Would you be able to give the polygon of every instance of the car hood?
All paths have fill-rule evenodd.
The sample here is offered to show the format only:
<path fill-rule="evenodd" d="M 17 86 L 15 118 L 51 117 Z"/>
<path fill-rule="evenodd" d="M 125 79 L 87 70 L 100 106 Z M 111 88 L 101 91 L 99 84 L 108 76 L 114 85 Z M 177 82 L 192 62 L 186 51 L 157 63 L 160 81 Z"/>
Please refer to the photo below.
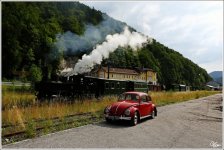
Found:
<path fill-rule="evenodd" d="M 132 106 L 134 106 L 138 104 L 137 102 L 129 101 L 118 101 L 120 102 L 116 102 L 111 105 L 110 114 L 111 115 L 115 115 L 119 116 L 123 114 L 124 111 L 128 108 Z"/>

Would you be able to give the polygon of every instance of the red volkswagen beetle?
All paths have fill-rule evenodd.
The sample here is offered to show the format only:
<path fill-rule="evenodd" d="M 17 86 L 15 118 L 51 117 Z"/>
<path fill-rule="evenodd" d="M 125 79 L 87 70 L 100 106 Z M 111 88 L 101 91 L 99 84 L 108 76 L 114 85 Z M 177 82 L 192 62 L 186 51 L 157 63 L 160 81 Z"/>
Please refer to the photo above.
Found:
<path fill-rule="evenodd" d="M 129 120 L 131 123 L 131 125 L 135 125 L 142 119 L 148 117 L 155 118 L 153 117 L 157 116 L 157 110 L 155 104 L 153 104 L 151 98 L 148 94 L 141 92 L 125 92 L 119 96 L 118 102 L 116 102 L 111 105 L 106 107 L 104 111 L 105 118 L 107 122 L 111 122 L 113 120 Z"/>

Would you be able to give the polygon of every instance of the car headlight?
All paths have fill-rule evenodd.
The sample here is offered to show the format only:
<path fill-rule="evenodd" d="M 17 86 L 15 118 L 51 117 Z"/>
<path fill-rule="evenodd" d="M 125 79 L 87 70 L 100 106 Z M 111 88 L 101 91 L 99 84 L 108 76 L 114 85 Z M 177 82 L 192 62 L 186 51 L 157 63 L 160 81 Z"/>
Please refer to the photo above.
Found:
<path fill-rule="evenodd" d="M 109 113 L 109 112 L 111 108 L 111 106 L 108 106 L 107 108 L 106 106 L 105 113 Z"/>
<path fill-rule="evenodd" d="M 129 108 L 125 110 L 124 114 L 127 116 L 131 115 L 130 114 L 130 108 Z"/>

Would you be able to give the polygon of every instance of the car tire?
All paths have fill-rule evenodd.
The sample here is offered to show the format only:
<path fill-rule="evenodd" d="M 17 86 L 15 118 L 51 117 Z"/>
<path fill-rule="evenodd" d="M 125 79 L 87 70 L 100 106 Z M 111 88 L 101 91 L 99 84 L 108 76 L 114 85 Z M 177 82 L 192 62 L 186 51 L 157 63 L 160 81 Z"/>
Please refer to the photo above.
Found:
<path fill-rule="evenodd" d="M 131 120 L 131 125 L 133 126 L 137 125 L 138 121 L 138 113 L 139 112 L 135 111 L 134 115 Z"/>
<path fill-rule="evenodd" d="M 157 115 L 157 108 L 155 107 L 154 109 L 155 113 L 155 118 Z"/>
<path fill-rule="evenodd" d="M 107 123 L 111 123 L 111 119 L 105 118 L 105 119 Z"/>
<path fill-rule="evenodd" d="M 154 119 L 155 117 L 155 110 L 153 110 L 151 115 L 151 119 Z"/>

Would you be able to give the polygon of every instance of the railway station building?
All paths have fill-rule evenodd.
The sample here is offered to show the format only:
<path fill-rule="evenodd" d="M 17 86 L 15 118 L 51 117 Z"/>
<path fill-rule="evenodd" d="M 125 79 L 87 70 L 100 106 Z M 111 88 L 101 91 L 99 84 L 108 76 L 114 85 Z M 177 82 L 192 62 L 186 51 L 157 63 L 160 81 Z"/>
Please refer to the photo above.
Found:
<path fill-rule="evenodd" d="M 87 75 L 100 78 L 110 79 L 123 80 L 137 81 L 141 81 L 146 82 L 153 85 L 157 85 L 157 73 L 151 69 L 147 68 L 137 68 L 133 69 L 121 68 L 115 68 L 109 67 L 109 70 L 108 67 L 100 67 L 98 68 L 93 70 Z"/>

